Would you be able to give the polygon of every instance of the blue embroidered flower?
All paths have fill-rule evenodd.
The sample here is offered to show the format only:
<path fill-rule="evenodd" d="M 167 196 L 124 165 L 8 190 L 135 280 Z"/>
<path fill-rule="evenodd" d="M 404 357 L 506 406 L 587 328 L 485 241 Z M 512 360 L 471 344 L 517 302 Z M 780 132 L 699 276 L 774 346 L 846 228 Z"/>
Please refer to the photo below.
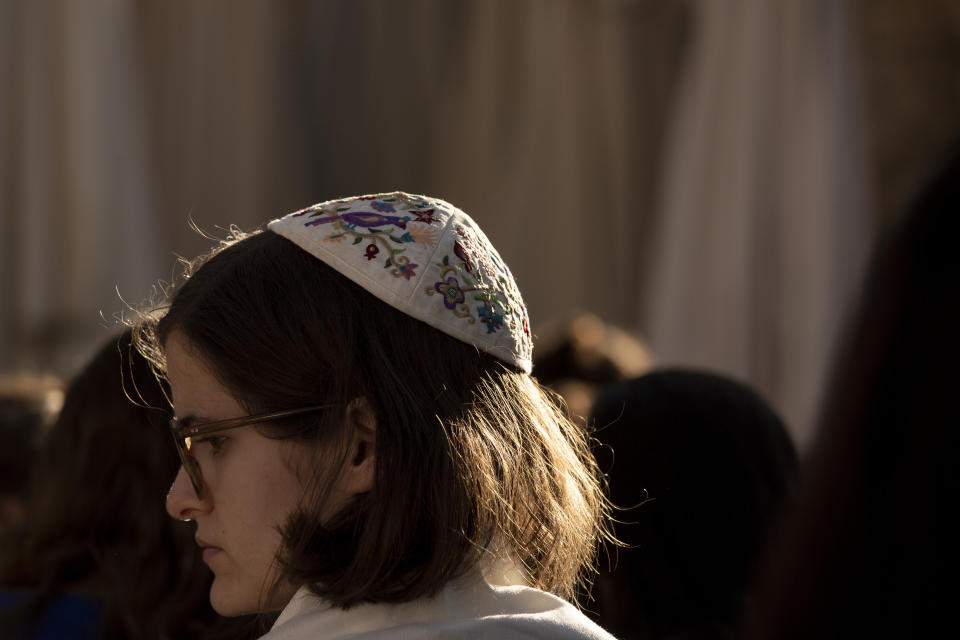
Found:
<path fill-rule="evenodd" d="M 435 283 L 434 287 L 436 291 L 444 296 L 444 305 L 449 309 L 454 309 L 456 305 L 464 302 L 465 298 L 464 292 L 456 278 L 451 276 L 444 282 L 439 282 Z"/>
<path fill-rule="evenodd" d="M 391 204 L 384 202 L 380 200 L 374 200 L 371 204 L 371 206 L 374 210 L 386 213 L 391 213 L 395 212 L 395 208 Z"/>
<path fill-rule="evenodd" d="M 494 332 L 502 327 L 503 318 L 501 314 L 497 313 L 494 308 L 489 302 L 485 302 L 484 304 L 477 307 L 481 322 L 486 324 L 488 334 Z"/>
<path fill-rule="evenodd" d="M 409 243 L 410 242 L 415 242 L 415 238 L 413 237 L 409 231 L 407 232 L 406 232 L 400 237 L 400 241 Z"/>

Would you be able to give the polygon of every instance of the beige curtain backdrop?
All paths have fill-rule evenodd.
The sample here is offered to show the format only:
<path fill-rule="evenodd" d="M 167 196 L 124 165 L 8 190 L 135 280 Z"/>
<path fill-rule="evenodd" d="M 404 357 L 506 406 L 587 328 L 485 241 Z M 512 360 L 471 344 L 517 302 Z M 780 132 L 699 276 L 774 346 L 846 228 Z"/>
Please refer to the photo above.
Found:
<path fill-rule="evenodd" d="M 134 7 L 123 1 L 67 2 L 26 2 L 0 1 L 0 57 L 2 68 L 0 86 L 0 337 L 0 368 L 24 367 L 63 370 L 71 353 L 89 349 L 88 341 L 105 339 L 100 310 L 109 316 L 120 308 L 116 290 L 139 297 L 145 295 L 151 282 L 164 273 L 165 253 L 160 237 L 162 221 L 158 216 L 157 188 L 136 36 L 130 28 Z"/>
<path fill-rule="evenodd" d="M 334 1 L 212 0 L 1 1 L 5 28 L 4 126 L 6 133 L 3 203 L 3 328 L 0 361 L 5 367 L 38 364 L 70 369 L 95 337 L 106 336 L 98 312 L 110 317 L 122 308 L 114 288 L 134 304 L 147 295 L 151 281 L 170 276 L 174 254 L 193 256 L 210 245 L 187 228 L 190 217 L 212 233 L 231 224 L 249 228 L 311 202 L 353 193 L 399 188 L 448 198 L 476 216 L 511 265 L 525 292 L 534 323 L 583 307 L 625 326 L 633 325 L 641 264 L 651 238 L 642 230 L 652 211 L 658 152 L 674 84 L 685 22 L 685 4 L 615 0 Z"/>
<path fill-rule="evenodd" d="M 716 368 L 754 384 L 768 398 L 773 399 L 803 445 L 810 434 L 831 351 L 852 298 L 857 291 L 870 243 L 873 220 L 867 197 L 862 126 L 855 72 L 842 3 L 825 0 L 745 0 L 734 2 L 699 1 L 689 63 L 679 95 L 667 153 L 656 258 L 651 268 L 644 327 L 662 363 Z"/>
<path fill-rule="evenodd" d="M 646 335 L 661 361 L 694 364 L 731 373 L 763 390 L 802 436 L 838 315 L 858 270 L 866 240 L 854 103 L 844 27 L 832 2 L 605 0 L 167 0 L 0 0 L 0 369 L 27 367 L 70 373 L 109 332 L 104 322 L 124 307 L 115 290 L 134 305 L 149 295 L 152 282 L 170 277 L 175 255 L 193 256 L 210 245 L 187 228 L 189 218 L 210 232 L 234 223 L 247 229 L 306 204 L 343 195 L 398 188 L 448 198 L 475 216 L 510 264 L 530 307 L 534 329 L 579 308 Z"/>

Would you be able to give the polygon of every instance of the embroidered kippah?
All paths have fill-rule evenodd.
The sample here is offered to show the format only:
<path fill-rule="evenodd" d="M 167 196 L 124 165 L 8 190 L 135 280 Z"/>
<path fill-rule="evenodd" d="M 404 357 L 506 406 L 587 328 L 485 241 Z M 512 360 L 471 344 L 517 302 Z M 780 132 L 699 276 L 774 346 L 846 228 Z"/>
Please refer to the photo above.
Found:
<path fill-rule="evenodd" d="M 468 215 L 444 200 L 397 192 L 334 200 L 316 204 L 268 223 L 268 229 L 290 240 L 393 307 L 529 373 L 532 367 L 532 348 L 527 311 L 511 272 L 479 227 Z"/>

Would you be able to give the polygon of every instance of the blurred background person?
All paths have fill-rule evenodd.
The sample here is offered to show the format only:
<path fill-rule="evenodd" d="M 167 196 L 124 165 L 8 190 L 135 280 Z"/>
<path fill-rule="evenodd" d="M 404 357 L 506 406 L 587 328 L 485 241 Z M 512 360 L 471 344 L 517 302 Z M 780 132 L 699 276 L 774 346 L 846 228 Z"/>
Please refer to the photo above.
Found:
<path fill-rule="evenodd" d="M 0 376 L 0 549 L 6 549 L 5 541 L 10 532 L 22 523 L 25 509 L 25 491 L 40 442 L 59 411 L 63 401 L 62 383 L 54 376 L 18 375 Z"/>
<path fill-rule="evenodd" d="M 611 500 L 623 510 L 616 512 L 616 536 L 629 546 L 601 557 L 592 600 L 583 603 L 602 625 L 622 640 L 733 638 L 752 598 L 751 574 L 770 527 L 793 492 L 799 473 L 797 455 L 782 421 L 754 391 L 726 377 L 692 370 L 657 370 L 638 378 L 605 387 L 598 398 L 589 417 L 599 444 L 595 451 L 608 480 Z"/>
<path fill-rule="evenodd" d="M 84 370 L 69 385 L 61 413 L 45 439 L 32 474 L 23 526 L 0 558 L 0 638 L 121 638 L 140 639 L 217 637 L 221 631 L 242 638 L 247 620 L 228 621 L 215 615 L 208 603 L 210 572 L 201 562 L 189 524 L 169 519 L 164 509 L 165 495 L 180 464 L 166 424 L 170 414 L 165 394 L 146 361 L 131 348 L 129 331 L 109 340 Z"/>
<path fill-rule="evenodd" d="M 955 625 L 960 531 L 952 511 L 960 486 L 955 444 L 960 415 L 956 394 L 960 356 L 960 265 L 955 243 L 960 234 L 960 138 L 942 168 L 877 254 L 858 312 L 851 318 L 848 335 L 834 368 L 818 434 L 797 501 L 770 548 L 758 582 L 756 615 L 746 635 L 750 639 L 924 637 L 942 635 Z"/>
<path fill-rule="evenodd" d="M 569 413 L 584 426 L 592 406 L 603 386 L 637 377 L 647 372 L 654 365 L 649 349 L 641 338 L 590 313 L 581 311 L 557 321 L 540 334 L 535 361 L 535 374 L 539 382 L 549 387 L 563 398 Z"/>

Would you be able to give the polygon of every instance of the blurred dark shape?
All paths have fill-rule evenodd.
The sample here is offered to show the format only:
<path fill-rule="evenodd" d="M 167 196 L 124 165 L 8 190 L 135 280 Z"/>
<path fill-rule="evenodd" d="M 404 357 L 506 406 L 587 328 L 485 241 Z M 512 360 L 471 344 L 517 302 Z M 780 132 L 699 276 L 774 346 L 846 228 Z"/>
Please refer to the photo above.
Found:
<path fill-rule="evenodd" d="M 782 421 L 756 393 L 736 381 L 708 373 L 683 370 L 662 370 L 606 388 L 596 402 L 589 421 L 598 428 L 595 437 L 604 445 L 596 450 L 601 469 L 608 473 L 611 501 L 625 510 L 615 514 L 617 537 L 630 546 L 610 553 L 610 566 L 602 556 L 593 591 L 594 603 L 585 603 L 600 624 L 622 640 L 637 638 L 731 638 L 750 597 L 749 584 L 752 571 L 773 521 L 798 481 L 798 459 Z"/>
<path fill-rule="evenodd" d="M 600 388 L 604 385 L 636 377 L 648 371 L 652 361 L 649 349 L 641 339 L 616 326 L 606 323 L 593 313 L 578 312 L 546 332 L 547 336 L 536 342 L 534 374 L 540 383 L 546 385 L 563 397 L 571 414 L 583 423 Z"/>
<path fill-rule="evenodd" d="M 180 463 L 168 431 L 169 407 L 164 390 L 143 358 L 131 347 L 129 331 L 110 341 L 69 387 L 59 417 L 44 440 L 29 487 L 24 527 L 0 550 L 0 638 L 79 637 L 129 638 L 133 639 L 243 637 L 248 621 L 220 619 L 210 607 L 207 596 L 212 576 L 201 560 L 190 524 L 169 519 L 164 508 L 164 497 Z"/>
<path fill-rule="evenodd" d="M 796 505 L 773 543 L 759 578 L 757 615 L 745 634 L 750 638 L 936 637 L 955 627 L 960 529 L 951 513 L 958 493 L 957 431 L 960 426 L 960 405 L 956 398 L 960 360 L 960 263 L 957 246 L 960 230 L 960 145 L 955 145 L 949 161 L 876 254 L 858 314 L 836 363 L 806 475 Z"/>
<path fill-rule="evenodd" d="M 61 381 L 54 377 L 22 374 L 0 377 L 0 540 L 23 522 L 25 503 L 25 491 L 41 439 L 54 420 L 63 402 L 63 390 Z"/>

